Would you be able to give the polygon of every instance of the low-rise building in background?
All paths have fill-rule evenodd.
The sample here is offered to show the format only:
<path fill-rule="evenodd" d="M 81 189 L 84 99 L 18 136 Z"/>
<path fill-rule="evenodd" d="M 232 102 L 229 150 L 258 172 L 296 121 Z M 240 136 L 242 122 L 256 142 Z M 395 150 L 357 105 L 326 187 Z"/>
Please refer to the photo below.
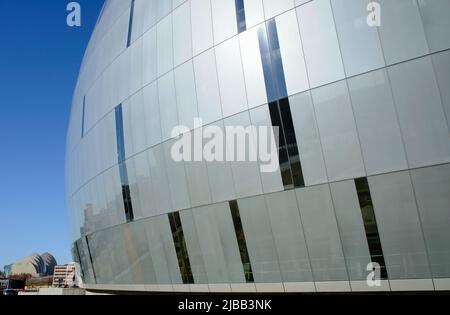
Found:
<path fill-rule="evenodd" d="M 64 288 L 76 287 L 76 271 L 75 264 L 65 264 L 67 265 L 55 266 L 54 270 L 53 281 L 53 287 Z"/>

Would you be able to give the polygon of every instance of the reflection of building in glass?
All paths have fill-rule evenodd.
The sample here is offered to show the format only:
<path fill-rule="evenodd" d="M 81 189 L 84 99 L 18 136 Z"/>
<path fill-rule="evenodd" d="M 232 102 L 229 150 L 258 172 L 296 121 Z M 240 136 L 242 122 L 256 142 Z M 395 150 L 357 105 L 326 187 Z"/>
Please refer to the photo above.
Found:
<path fill-rule="evenodd" d="M 169 291 L 273 291 L 450 290 L 450 123 L 450 2 L 442 0 L 405 0 L 381 2 L 382 24 L 379 28 L 367 26 L 367 0 L 246 0 L 240 1 L 204 0 L 107 1 L 85 54 L 74 96 L 67 140 L 67 188 L 72 224 L 73 256 L 79 264 L 87 288 Z M 278 155 L 280 167 L 276 173 L 262 173 L 258 162 L 176 162 L 171 159 L 172 129 L 180 124 L 192 128 L 195 117 L 202 118 L 204 125 L 279 127 Z M 369 287 L 366 282 L 369 262 L 377 263 L 382 287 Z"/>

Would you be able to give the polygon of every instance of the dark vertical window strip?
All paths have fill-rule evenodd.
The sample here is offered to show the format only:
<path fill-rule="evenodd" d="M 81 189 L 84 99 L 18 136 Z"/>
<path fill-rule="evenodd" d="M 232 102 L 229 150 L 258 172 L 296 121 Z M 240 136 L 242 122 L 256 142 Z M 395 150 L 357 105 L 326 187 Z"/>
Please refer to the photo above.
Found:
<path fill-rule="evenodd" d="M 269 104 L 269 111 L 271 118 L 272 125 L 278 127 L 279 131 L 279 138 L 278 149 L 280 170 L 284 188 L 286 189 L 293 188 L 293 178 L 290 165 L 289 155 L 287 149 L 286 140 L 282 121 L 279 109 L 278 102 L 274 101 Z"/>
<path fill-rule="evenodd" d="M 266 23 L 266 28 L 263 26 L 258 29 L 258 36 L 267 96 L 269 103 L 272 125 L 280 127 L 279 154 L 280 167 L 283 183 L 286 189 L 294 187 L 305 187 L 303 172 L 300 159 L 295 131 L 290 108 L 284 71 L 282 61 L 276 21 L 273 19 Z"/>
<path fill-rule="evenodd" d="M 125 161 L 125 150 L 124 141 L 125 143 L 124 137 L 123 122 L 123 118 L 122 103 L 115 108 L 115 110 L 116 130 L 117 146 L 118 158 L 118 162 L 121 163 Z"/>
<path fill-rule="evenodd" d="M 246 31 L 247 28 L 246 23 L 246 18 L 245 11 L 244 0 L 235 0 L 236 11 L 237 21 L 238 33 L 240 33 Z"/>
<path fill-rule="evenodd" d="M 127 49 L 131 44 L 132 30 L 133 26 L 134 8 L 135 4 L 135 0 L 132 0 L 131 3 L 130 14 L 128 30 L 127 45 Z"/>
<path fill-rule="evenodd" d="M 81 138 L 84 138 L 85 121 L 85 96 L 83 97 L 82 114 L 81 131 Z"/>
<path fill-rule="evenodd" d="M 130 222 L 134 220 L 133 206 L 132 205 L 131 194 L 130 187 L 126 181 L 126 183 L 122 181 L 122 194 L 125 212 L 126 220 L 128 222 Z M 126 172 L 126 165 L 125 167 L 123 163 L 122 165 Z"/>
<path fill-rule="evenodd" d="M 81 275 L 84 280 L 84 278 L 85 272 L 79 249 L 78 242 L 75 242 L 74 245 L 75 245 L 75 249 L 78 260 L 78 262 L 80 266 Z"/>
<path fill-rule="evenodd" d="M 289 99 L 285 97 L 278 102 L 283 128 L 286 144 L 294 185 L 294 187 L 304 187 L 305 185 L 302 167 L 301 164 L 298 147 L 290 106 Z"/>
<path fill-rule="evenodd" d="M 269 47 L 266 30 L 265 26 L 260 26 L 258 30 L 258 38 L 263 69 L 264 78 L 265 82 L 267 99 L 269 103 L 277 100 L 278 98 L 277 88 L 275 83 L 274 78 L 272 67 L 270 52 Z"/>
<path fill-rule="evenodd" d="M 277 89 L 277 99 L 285 98 L 288 96 L 283 65 L 282 62 L 280 47 L 277 29 L 276 22 L 274 18 L 266 23 L 267 27 L 268 37 L 268 42 L 273 70 L 274 79 L 276 83 Z"/>
<path fill-rule="evenodd" d="M 123 113 L 122 106 L 121 104 L 115 108 L 116 130 L 117 146 L 120 178 L 122 189 L 122 193 L 125 212 L 127 222 L 134 221 L 134 216 L 128 177 L 127 169 L 125 159 L 125 145 L 123 123 Z"/>
<path fill-rule="evenodd" d="M 194 280 L 191 267 L 186 244 L 183 229 L 179 212 L 169 213 L 168 215 L 174 244 L 181 274 L 182 280 L 184 284 L 193 284 Z"/>
<path fill-rule="evenodd" d="M 388 277 L 385 261 L 380 239 L 375 215 L 371 196 L 370 189 L 367 178 L 360 178 L 355 180 L 355 184 L 357 192 L 362 215 L 367 240 L 372 262 L 376 262 L 380 265 L 381 279 L 387 279 Z"/>
<path fill-rule="evenodd" d="M 247 283 L 253 283 L 254 279 L 253 275 L 252 268 L 246 242 L 242 224 L 238 204 L 236 200 L 234 200 L 229 202 L 229 206 L 231 211 L 232 218 L 236 235 L 242 263 L 245 277 Z"/>
<path fill-rule="evenodd" d="M 94 282 L 97 283 L 96 276 L 95 268 L 94 266 L 92 257 L 89 243 L 89 240 L 87 236 L 85 236 L 86 243 L 88 252 L 89 258 L 91 264 L 93 276 L 94 278 Z"/>

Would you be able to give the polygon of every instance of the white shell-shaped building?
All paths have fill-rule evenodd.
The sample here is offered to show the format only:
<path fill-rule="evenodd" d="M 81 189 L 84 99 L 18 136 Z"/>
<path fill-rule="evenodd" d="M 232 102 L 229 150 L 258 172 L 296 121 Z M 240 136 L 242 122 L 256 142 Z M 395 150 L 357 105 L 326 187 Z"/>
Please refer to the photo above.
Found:
<path fill-rule="evenodd" d="M 46 276 L 52 276 L 54 269 L 57 264 L 56 259 L 49 253 L 45 253 L 41 255 L 35 253 L 30 256 L 18 261 L 14 263 L 9 266 L 8 271 L 9 275 L 31 275 L 35 277 Z"/>
<path fill-rule="evenodd" d="M 79 263 L 87 289 L 122 291 L 284 292 L 450 290 L 450 0 L 379 0 L 375 6 L 368 0 L 107 0 L 85 53 L 74 95 L 67 139 L 66 188 L 70 212 L 73 258 Z M 279 166 L 275 172 L 261 172 L 261 161 L 174 161 L 170 150 L 180 137 L 173 137 L 173 128 L 183 125 L 188 136 L 205 127 L 262 126 L 280 130 L 276 148 Z M 374 286 L 365 280 L 381 280 Z M 194 124 L 194 118 L 201 118 L 201 125 Z M 257 150 L 249 143 L 247 151 Z"/>

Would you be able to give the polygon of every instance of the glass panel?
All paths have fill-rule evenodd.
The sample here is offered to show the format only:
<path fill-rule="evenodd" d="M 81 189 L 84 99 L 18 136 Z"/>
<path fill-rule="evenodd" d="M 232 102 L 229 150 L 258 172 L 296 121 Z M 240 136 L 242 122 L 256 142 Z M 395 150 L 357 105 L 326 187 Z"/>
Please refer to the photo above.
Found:
<path fill-rule="evenodd" d="M 140 206 L 140 194 L 138 189 L 137 182 L 135 162 L 135 156 L 126 161 L 126 164 L 128 172 L 129 187 L 130 193 L 130 200 L 134 201 L 132 206 L 133 214 L 133 220 L 137 220 L 138 218 L 142 218 L 143 216 L 142 210 Z M 103 189 L 103 184 L 97 188 L 98 194 L 101 189 Z"/>
<path fill-rule="evenodd" d="M 233 219 L 233 223 L 240 254 L 242 264 L 246 281 L 247 282 L 254 282 L 253 272 L 248 252 L 247 243 L 246 244 L 245 236 L 242 225 L 241 217 L 237 201 L 229 201 L 229 206 L 231 211 L 231 215 Z"/>
<path fill-rule="evenodd" d="M 377 222 L 388 273 L 390 279 L 414 279 L 431 278 L 425 245 L 419 220 L 410 176 L 408 172 L 401 172 L 371 177 L 368 178 Z"/>
<path fill-rule="evenodd" d="M 157 81 L 143 88 L 143 96 L 144 100 L 143 107 L 144 111 L 145 127 L 146 127 L 145 134 L 147 138 L 147 146 L 152 147 L 158 144 L 162 141 L 161 130 L 161 125 L 158 94 Z"/>
<path fill-rule="evenodd" d="M 287 97 L 287 89 L 284 72 L 283 64 L 282 64 L 280 47 L 278 35 L 278 31 L 276 23 L 274 18 L 266 23 L 267 30 L 267 34 L 272 65 L 272 73 L 273 77 L 276 82 L 278 96 L 277 99 Z"/>
<path fill-rule="evenodd" d="M 329 0 L 316 0 L 307 3 L 297 8 L 299 26 L 304 49 L 305 56 L 311 87 L 315 87 L 345 78 L 340 51 Z"/>
<path fill-rule="evenodd" d="M 119 171 L 122 189 L 122 193 L 125 212 L 125 215 L 127 222 L 133 221 L 134 219 L 133 209 L 131 197 L 127 167 L 125 161 L 125 145 L 123 127 L 123 122 L 122 105 L 120 105 L 115 108 L 116 126 L 117 148 L 118 159 L 119 165 Z"/>
<path fill-rule="evenodd" d="M 327 184 L 318 186 L 296 190 L 297 197 L 304 229 L 306 241 L 308 247 L 312 269 L 315 281 L 334 281 L 347 280 L 348 276 L 341 241 L 331 198 L 330 190 Z"/>
<path fill-rule="evenodd" d="M 240 215 L 247 245 L 254 279 L 256 283 L 272 283 L 281 282 L 281 275 L 278 258 L 271 228 L 270 221 L 264 197 L 259 196 L 253 198 L 238 200 L 238 206 L 240 211 Z"/>
<path fill-rule="evenodd" d="M 274 101 L 279 98 L 277 84 L 276 79 L 274 75 L 273 70 L 271 58 L 271 53 L 268 40 L 266 29 L 264 26 L 259 26 L 257 29 L 260 53 L 263 70 L 267 99 L 270 101 Z"/>
<path fill-rule="evenodd" d="M 280 16 L 276 17 L 276 24 L 278 31 L 278 36 L 280 48 L 280 52 L 283 66 L 285 79 L 287 87 L 287 94 L 292 95 L 309 89 L 309 85 L 305 61 L 303 52 L 303 48 L 298 27 L 296 12 L 292 10 Z"/>
<path fill-rule="evenodd" d="M 431 52 L 450 48 L 450 20 L 449 16 L 450 8 L 450 2 L 447 0 L 420 0 L 418 1 L 424 27 L 429 45 Z"/>
<path fill-rule="evenodd" d="M 153 267 L 155 272 L 155 284 L 172 284 L 169 268 L 170 266 L 167 260 L 163 241 L 161 232 L 168 224 L 166 215 L 161 217 L 157 217 L 142 221 L 145 226 L 145 234 L 140 236 L 145 239 L 148 245 Z M 166 219 L 163 223 L 162 217 Z M 172 255 L 175 256 L 175 262 L 176 260 L 176 255 L 174 254 Z M 135 224 L 139 224 L 140 220 Z M 159 226 L 161 221 L 161 227 Z M 179 267 L 176 265 L 177 269 Z M 169 233 L 169 229 L 167 232 Z"/>
<path fill-rule="evenodd" d="M 388 72 L 391 80 L 392 87 L 404 140 L 409 164 L 410 167 L 417 167 L 448 162 L 450 161 L 450 150 L 449 131 L 445 118 L 437 85 L 430 58 L 426 57 L 398 65 L 388 68 Z"/>
<path fill-rule="evenodd" d="M 174 67 L 192 58 L 192 47 L 191 24 L 191 18 L 190 7 L 189 2 L 186 2 L 173 11 L 173 40 L 174 62 Z"/>
<path fill-rule="evenodd" d="M 216 54 L 218 74 L 219 84 L 221 94 L 223 116 L 227 117 L 248 109 L 244 78 L 238 38 L 235 37 L 221 44 L 215 48 Z M 232 1 L 224 0 L 228 2 Z"/>
<path fill-rule="evenodd" d="M 171 70 L 173 67 L 173 59 L 174 55 L 173 48 L 173 43 L 172 20 L 172 15 L 169 15 L 157 24 L 157 48 L 158 72 L 158 76 L 160 76 Z M 160 2 L 168 2 L 167 0 L 163 0 Z"/>
<path fill-rule="evenodd" d="M 247 92 L 249 107 L 252 108 L 262 104 L 267 103 L 267 101 L 265 85 L 263 69 L 261 61 L 258 37 L 258 28 L 254 28 L 239 35 L 241 54 Z"/>
<path fill-rule="evenodd" d="M 199 237 L 199 240 L 205 263 L 205 267 L 209 283 L 240 283 L 245 282 L 244 272 L 235 231 L 233 227 L 233 222 L 228 203 L 223 203 L 206 207 L 198 208 L 193 211 L 195 222 Z M 240 232 L 239 236 L 244 236 Z"/>
<path fill-rule="evenodd" d="M 223 41 L 237 34 L 236 11 L 235 2 L 228 0 L 211 0 L 212 10 L 213 24 L 214 36 L 214 40 L 215 44 L 221 43 Z"/>
<path fill-rule="evenodd" d="M 195 87 L 193 66 L 192 61 L 189 61 L 175 69 L 174 73 L 175 77 L 175 83 L 177 99 L 177 105 L 179 121 L 180 125 L 186 126 L 190 129 L 194 129 L 194 119 L 200 116 L 199 115 L 197 105 L 197 99 Z"/>
<path fill-rule="evenodd" d="M 186 249 L 189 256 L 189 262 L 195 284 L 202 284 L 209 283 L 206 272 L 202 253 L 199 241 L 199 236 L 196 229 L 194 218 L 192 212 L 194 210 L 186 210 L 180 212 L 180 216 L 184 235 L 186 244 Z"/>
<path fill-rule="evenodd" d="M 263 0 L 266 19 L 268 19 L 280 14 L 294 7 L 294 1 L 292 0 L 275 0 L 277 1 L 269 0 Z"/>
<path fill-rule="evenodd" d="M 162 19 L 165 16 L 172 10 L 173 6 L 173 0 L 155 0 L 158 2 L 157 5 L 158 20 Z"/>
<path fill-rule="evenodd" d="M 127 47 L 129 47 L 130 46 L 132 37 L 131 38 L 132 33 L 133 23 L 133 16 L 134 12 L 135 0 L 131 0 L 130 16 L 129 19 L 128 33 L 127 38 Z"/>
<path fill-rule="evenodd" d="M 406 154 L 405 153 L 396 111 L 387 75 L 385 70 L 379 70 L 349 79 L 348 82 L 362 149 L 366 168 L 369 175 L 401 170 L 407 168 Z"/>
<path fill-rule="evenodd" d="M 289 99 L 286 98 L 279 101 L 279 108 L 283 126 L 287 149 L 289 157 L 294 187 L 304 187 L 305 185 L 303 176 L 303 172 L 298 150 L 297 139 L 295 133 L 292 116 L 290 108 Z"/>
<path fill-rule="evenodd" d="M 202 161 L 184 161 L 186 172 L 186 176 L 192 207 L 196 207 L 202 205 L 211 204 L 211 196 L 210 187 L 208 179 L 208 173 L 206 163 L 208 162 Z M 196 132 L 196 136 L 200 136 L 201 129 L 198 129 L 185 136 L 193 137 Z"/>
<path fill-rule="evenodd" d="M 304 282 L 313 281 L 311 268 L 302 225 L 294 191 L 289 191 L 267 195 L 266 198 L 273 235 L 279 257 L 280 267 L 282 274 L 283 282 Z"/>
<path fill-rule="evenodd" d="M 317 125 L 316 118 L 310 92 L 304 92 L 306 93 L 298 94 L 290 98 L 291 110 L 296 135 L 298 135 L 298 146 L 305 184 L 308 186 L 327 182 L 327 177 L 319 132 Z"/>
<path fill-rule="evenodd" d="M 441 53 L 433 55 L 432 58 L 436 75 L 437 82 L 439 87 L 444 109 L 446 116 L 447 122 L 450 129 L 450 89 L 448 88 L 450 85 L 450 51 L 446 51 Z"/>
<path fill-rule="evenodd" d="M 450 244 L 448 241 L 450 237 L 450 164 L 428 168 L 412 170 L 412 179 L 419 209 L 419 212 L 432 271 L 433 278 L 448 278 L 450 275 Z"/>
<path fill-rule="evenodd" d="M 145 56 L 142 63 L 143 73 L 143 84 L 146 85 L 154 81 L 157 77 L 157 36 L 156 27 L 154 27 L 148 31 L 144 34 L 142 38 L 143 42 L 143 56 Z M 146 0 L 140 0 L 146 2 L 151 2 Z"/>
<path fill-rule="evenodd" d="M 183 282 L 183 284 L 193 284 L 194 282 L 190 261 L 186 245 L 183 228 L 179 212 L 177 212 L 168 214 L 174 244 L 177 255 L 180 270 Z"/>
<path fill-rule="evenodd" d="M 171 151 L 173 144 L 178 140 L 174 139 L 167 142 L 163 143 L 165 160 L 166 167 L 169 184 L 173 210 L 178 210 L 187 209 L 191 207 L 185 169 L 185 161 L 176 162 L 172 159 L 171 155 Z"/>
<path fill-rule="evenodd" d="M 133 8 L 134 6 L 131 34 L 131 42 L 133 42 L 143 34 L 143 18 L 145 13 L 143 0 L 133 0 Z"/>
<path fill-rule="evenodd" d="M 244 0 L 235 0 L 236 13 L 237 19 L 237 23 L 238 33 L 244 32 L 247 28 L 246 24 L 245 9 L 244 4 Z"/>
<path fill-rule="evenodd" d="M 282 191 L 284 188 L 279 167 L 279 161 L 276 160 L 277 156 L 276 157 L 272 156 L 270 163 L 276 163 L 277 170 L 273 172 L 260 172 L 264 193 L 268 193 L 278 191 Z M 275 132 L 272 128 L 272 123 L 268 106 L 261 106 L 250 111 L 251 121 L 253 126 L 260 127 L 266 127 L 271 133 L 269 136 L 274 138 L 268 138 L 269 142 L 272 142 L 271 139 L 276 139 L 274 132 Z M 270 152 L 274 155 L 277 153 L 277 149 L 276 144 L 272 145 L 268 143 L 265 148 L 270 148 Z M 261 161 L 259 166 L 270 164 Z M 261 148 L 262 142 L 257 145 Z"/>
<path fill-rule="evenodd" d="M 205 125 L 218 120 L 222 118 L 222 111 L 218 79 L 214 49 L 211 49 L 195 58 L 194 59 L 194 66 L 196 89 L 198 100 L 198 108 L 199 116 Z"/>
<path fill-rule="evenodd" d="M 169 73 L 158 79 L 159 106 L 160 115 L 161 119 L 162 139 L 164 141 L 171 138 L 171 135 L 173 128 L 179 125 L 179 120 L 177 112 L 177 104 L 175 92 L 175 87 L 174 76 L 173 72 L 169 72 Z"/>
<path fill-rule="evenodd" d="M 223 201 L 232 200 L 236 198 L 232 172 L 231 163 L 227 161 L 217 161 L 215 160 L 206 162 L 208 173 L 208 178 L 210 186 L 212 198 L 213 202 L 219 202 Z M 222 121 L 210 126 L 221 128 L 220 129 L 224 135 L 225 133 L 224 125 Z M 204 145 L 209 142 L 209 138 L 204 140 Z"/>
<path fill-rule="evenodd" d="M 341 81 L 336 83 L 313 90 L 312 93 L 323 149 L 325 161 L 330 181 L 335 181 L 352 178 L 363 177 L 365 173 L 359 141 L 347 86 L 345 81 Z"/>
<path fill-rule="evenodd" d="M 371 260 L 360 207 L 354 181 L 350 180 L 331 184 L 330 187 L 338 225 L 349 274 L 351 280 L 366 280 L 368 273 L 366 268 Z"/>
<path fill-rule="evenodd" d="M 126 224 L 121 226 L 122 228 L 123 237 L 126 256 L 128 258 L 127 262 L 131 274 L 132 282 L 126 284 L 144 284 L 155 283 L 156 280 L 153 268 L 153 264 L 149 255 L 148 248 L 148 244 L 146 238 L 141 236 L 145 235 L 145 227 L 141 221 L 135 224 Z"/>
<path fill-rule="evenodd" d="M 368 13 L 367 8 L 368 0 L 347 1 L 333 0 L 331 2 L 337 30 L 344 64 L 347 76 L 351 76 L 384 66 L 384 59 L 378 34 L 376 27 L 369 27 L 366 21 Z"/>
<path fill-rule="evenodd" d="M 150 174 L 150 168 L 148 160 L 148 152 L 144 152 L 134 157 L 134 161 L 136 168 L 136 176 L 137 186 L 136 188 L 139 194 L 140 208 L 142 212 L 142 217 L 145 218 L 153 216 L 156 214 L 156 206 L 155 199 L 152 186 L 152 180 Z"/>
<path fill-rule="evenodd" d="M 423 55 L 428 53 L 428 48 L 422 23 L 416 0 L 398 0 L 394 1 L 388 0 L 380 0 L 380 4 L 382 9 L 382 20 L 379 32 L 383 49 L 387 64 L 392 64 Z"/>
<path fill-rule="evenodd" d="M 190 0 L 191 10 L 192 36 L 193 50 L 194 56 L 200 53 L 213 46 L 213 29 L 211 12 L 211 0 Z"/>
<path fill-rule="evenodd" d="M 128 113 L 130 114 L 129 120 L 131 120 L 131 139 L 133 150 L 133 155 L 141 152 L 147 148 L 147 136 L 145 132 L 146 128 L 145 114 L 144 109 L 144 97 L 142 90 L 130 97 L 129 105 L 129 109 Z"/>
<path fill-rule="evenodd" d="M 368 244 L 371 257 L 371 261 L 378 263 L 380 267 L 381 279 L 387 279 L 387 273 L 385 261 L 382 249 L 375 215 L 373 207 L 372 199 L 368 182 L 366 178 L 355 179 L 356 190 L 358 194 L 358 198 L 363 220 Z"/>
<path fill-rule="evenodd" d="M 168 177 L 165 162 L 163 147 L 162 145 L 159 145 L 147 151 L 148 157 L 148 161 L 150 168 L 150 172 L 152 179 L 153 196 L 155 197 L 155 209 L 157 214 L 168 213 L 172 208 L 171 204 L 170 191 L 168 181 Z"/>
<path fill-rule="evenodd" d="M 142 66 L 144 57 L 143 52 L 143 39 L 139 38 L 130 46 L 129 50 L 131 50 L 130 55 L 130 62 L 129 66 L 130 72 L 130 96 L 137 91 L 142 89 L 143 85 L 143 68 Z"/>
<path fill-rule="evenodd" d="M 282 180 L 285 189 L 292 188 L 294 184 L 292 174 L 285 136 L 278 104 L 277 102 L 273 102 L 269 104 L 269 110 L 273 127 L 277 127 L 279 131 L 278 146 L 278 155 Z"/>
<path fill-rule="evenodd" d="M 264 21 L 264 11 L 263 4 L 262 0 L 243 0 L 244 5 L 245 9 L 245 14 L 247 30 L 254 26 Z"/>
<path fill-rule="evenodd" d="M 84 136 L 85 120 L 85 107 L 86 103 L 85 101 L 85 97 L 83 97 L 82 114 L 81 131 L 81 138 L 85 137 Z"/>
<path fill-rule="evenodd" d="M 245 148 L 245 156 L 245 161 L 237 161 L 237 149 L 238 141 L 232 139 L 237 139 L 238 137 L 231 135 L 226 137 L 227 150 L 230 152 L 235 152 L 235 157 L 233 162 L 230 162 L 234 181 L 234 185 L 237 196 L 239 198 L 255 195 L 258 195 L 262 193 L 262 185 L 260 175 L 260 169 L 257 161 L 249 161 L 249 157 L 252 155 L 257 156 L 256 147 L 253 132 L 249 132 L 245 134 L 246 143 Z M 233 128 L 236 127 L 242 127 L 247 128 L 250 124 L 249 112 L 244 112 L 224 120 L 225 129 L 227 127 Z"/>

